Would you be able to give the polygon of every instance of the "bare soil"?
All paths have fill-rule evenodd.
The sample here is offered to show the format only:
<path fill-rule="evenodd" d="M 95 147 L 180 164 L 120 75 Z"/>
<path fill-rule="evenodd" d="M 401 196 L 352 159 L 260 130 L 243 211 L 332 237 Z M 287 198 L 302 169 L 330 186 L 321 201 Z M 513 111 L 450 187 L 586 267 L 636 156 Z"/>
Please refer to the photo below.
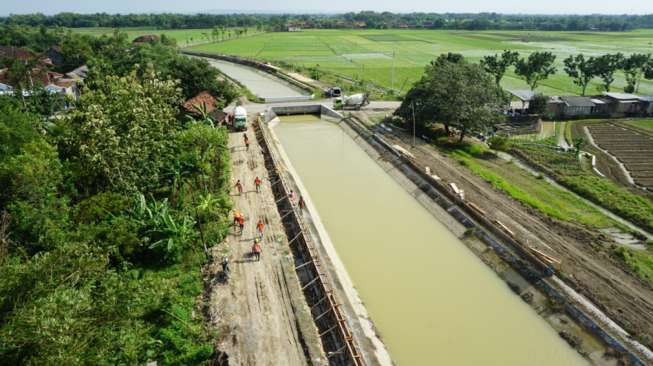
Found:
<path fill-rule="evenodd" d="M 442 154 L 419 138 L 415 147 L 411 148 L 412 137 L 393 128 L 393 132 L 382 132 L 390 144 L 398 144 L 414 154 L 418 165 L 428 167 L 445 182 L 455 182 L 458 187 L 464 190 L 466 199 L 483 209 L 492 220 L 499 220 L 513 231 L 517 236 L 562 260 L 560 270 L 565 281 L 578 292 L 593 302 L 603 311 L 638 340 L 649 347 L 653 347 L 653 289 L 651 285 L 639 279 L 620 261 L 610 256 L 608 248 L 611 244 L 604 235 L 578 224 L 555 220 L 514 200 L 504 193 L 495 189 L 488 183 L 450 158 Z"/>
<path fill-rule="evenodd" d="M 247 132 L 251 144 L 248 151 L 245 147 L 242 133 L 232 133 L 229 138 L 232 161 L 232 178 L 241 180 L 245 191 L 240 195 L 234 190 L 232 197 L 235 209 L 241 212 L 246 220 L 243 233 L 233 226 L 227 240 L 213 249 L 213 263 L 205 269 L 206 299 L 209 305 L 208 312 L 211 328 L 215 332 L 216 346 L 223 354 L 221 364 L 228 358 L 228 365 L 291 365 L 324 364 L 320 341 L 299 287 L 287 241 L 270 187 L 259 146 L 251 127 Z M 260 218 L 266 224 L 261 244 L 263 251 L 259 262 L 251 255 L 251 249 L 258 232 L 255 225 Z M 224 280 L 220 263 L 223 255 L 229 255 L 231 275 L 228 281 Z M 256 192 L 254 181 L 257 175 L 264 181 L 261 194 Z"/>

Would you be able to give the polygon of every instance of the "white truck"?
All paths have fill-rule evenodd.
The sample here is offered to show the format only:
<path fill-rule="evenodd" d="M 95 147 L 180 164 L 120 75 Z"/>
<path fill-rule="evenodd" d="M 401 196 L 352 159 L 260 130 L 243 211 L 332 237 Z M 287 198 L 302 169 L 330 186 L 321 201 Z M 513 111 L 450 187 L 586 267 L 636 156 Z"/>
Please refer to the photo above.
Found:
<path fill-rule="evenodd" d="M 367 93 L 363 94 L 362 92 L 358 94 L 354 94 L 349 96 L 345 96 L 341 98 L 336 98 L 334 101 L 334 109 L 359 109 L 363 106 L 369 104 L 369 97 Z"/>
<path fill-rule="evenodd" d="M 234 109 L 233 124 L 234 129 L 239 130 L 246 130 L 247 126 L 247 112 L 245 108 L 241 106 L 238 106 Z"/>

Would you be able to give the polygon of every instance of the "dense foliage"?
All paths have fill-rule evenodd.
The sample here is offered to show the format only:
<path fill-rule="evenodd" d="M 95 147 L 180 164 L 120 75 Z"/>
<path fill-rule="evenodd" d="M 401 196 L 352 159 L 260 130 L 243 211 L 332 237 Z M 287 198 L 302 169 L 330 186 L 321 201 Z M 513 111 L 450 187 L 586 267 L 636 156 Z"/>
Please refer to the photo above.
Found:
<path fill-rule="evenodd" d="M 145 26 L 169 29 L 226 27 L 252 27 L 282 30 L 289 25 L 296 25 L 308 28 L 365 28 L 370 29 L 399 28 L 452 29 L 481 30 L 492 29 L 523 30 L 614 31 L 622 31 L 635 28 L 653 28 L 653 15 L 535 15 L 484 13 L 473 14 L 401 13 L 362 11 L 357 13 L 335 14 L 147 14 L 114 15 L 105 13 L 89 14 L 62 13 L 50 16 L 38 14 L 13 15 L 0 19 L 1 23 L 35 26 L 43 25 L 50 27 L 134 27 Z"/>
<path fill-rule="evenodd" d="M 466 62 L 460 54 L 451 53 L 444 54 L 427 66 L 424 75 L 407 93 L 400 107 L 395 113 L 407 120 L 414 118 L 419 122 L 420 132 L 428 129 L 429 124 L 436 122 L 443 123 L 448 133 L 450 127 L 456 128 L 460 133 L 460 142 L 467 133 L 486 133 L 492 130 L 494 125 L 502 120 L 501 112 L 506 102 L 502 89 L 497 85 L 494 78 L 479 65 Z"/>
<path fill-rule="evenodd" d="M 17 97 L 0 98 L 0 210 L 0 363 L 10 365 L 142 365 L 153 359 L 161 365 L 203 365 L 213 354 L 196 302 L 203 289 L 199 271 L 207 247 L 221 241 L 227 230 L 229 162 L 226 130 L 181 118 L 180 103 L 187 94 L 193 94 L 193 79 L 175 77 L 188 71 L 210 77 L 215 76 L 204 63 L 184 60 L 164 44 L 132 46 L 120 35 L 88 43 L 91 74 L 84 84 L 82 97 L 75 108 L 51 116 L 49 111 L 28 109 Z M 228 102 L 233 91 L 219 89 L 221 84 L 212 84 L 214 94 Z"/>

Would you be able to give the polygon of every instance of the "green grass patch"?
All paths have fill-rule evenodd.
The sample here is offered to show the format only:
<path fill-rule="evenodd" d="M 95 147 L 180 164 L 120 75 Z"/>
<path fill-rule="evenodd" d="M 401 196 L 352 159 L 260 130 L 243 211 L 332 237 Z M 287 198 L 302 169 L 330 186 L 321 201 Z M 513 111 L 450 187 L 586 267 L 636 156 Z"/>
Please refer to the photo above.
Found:
<path fill-rule="evenodd" d="M 653 282 L 653 255 L 647 251 L 638 251 L 622 247 L 615 249 L 615 255 L 626 263 L 637 275 L 646 280 Z"/>
<path fill-rule="evenodd" d="M 520 168 L 516 168 L 513 164 L 496 159 L 479 159 L 478 151 L 475 155 L 469 153 L 467 148 L 453 151 L 450 154 L 473 172 L 488 182 L 495 188 L 504 192 L 516 200 L 541 212 L 546 215 L 563 221 L 574 222 L 597 228 L 614 227 L 618 224 L 600 212 L 572 193 L 553 186 L 540 177 L 536 177 Z"/>
<path fill-rule="evenodd" d="M 640 120 L 635 120 L 625 121 L 624 123 L 631 126 L 647 130 L 653 132 L 653 119 L 644 119 Z"/>

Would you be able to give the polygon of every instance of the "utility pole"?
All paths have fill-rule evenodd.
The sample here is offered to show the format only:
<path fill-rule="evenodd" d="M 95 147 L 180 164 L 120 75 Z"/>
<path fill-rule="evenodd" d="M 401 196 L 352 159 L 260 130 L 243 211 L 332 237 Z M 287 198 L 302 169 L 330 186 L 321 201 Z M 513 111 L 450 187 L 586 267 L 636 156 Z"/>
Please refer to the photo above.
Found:
<path fill-rule="evenodd" d="M 416 125 L 415 119 L 415 115 L 414 102 L 411 102 L 412 113 L 413 121 L 413 130 L 412 147 L 416 146 L 415 145 Z"/>
<path fill-rule="evenodd" d="M 393 50 L 393 63 L 392 70 L 391 85 L 391 89 L 394 93 L 395 72 L 396 58 L 396 52 L 397 51 Z"/>

